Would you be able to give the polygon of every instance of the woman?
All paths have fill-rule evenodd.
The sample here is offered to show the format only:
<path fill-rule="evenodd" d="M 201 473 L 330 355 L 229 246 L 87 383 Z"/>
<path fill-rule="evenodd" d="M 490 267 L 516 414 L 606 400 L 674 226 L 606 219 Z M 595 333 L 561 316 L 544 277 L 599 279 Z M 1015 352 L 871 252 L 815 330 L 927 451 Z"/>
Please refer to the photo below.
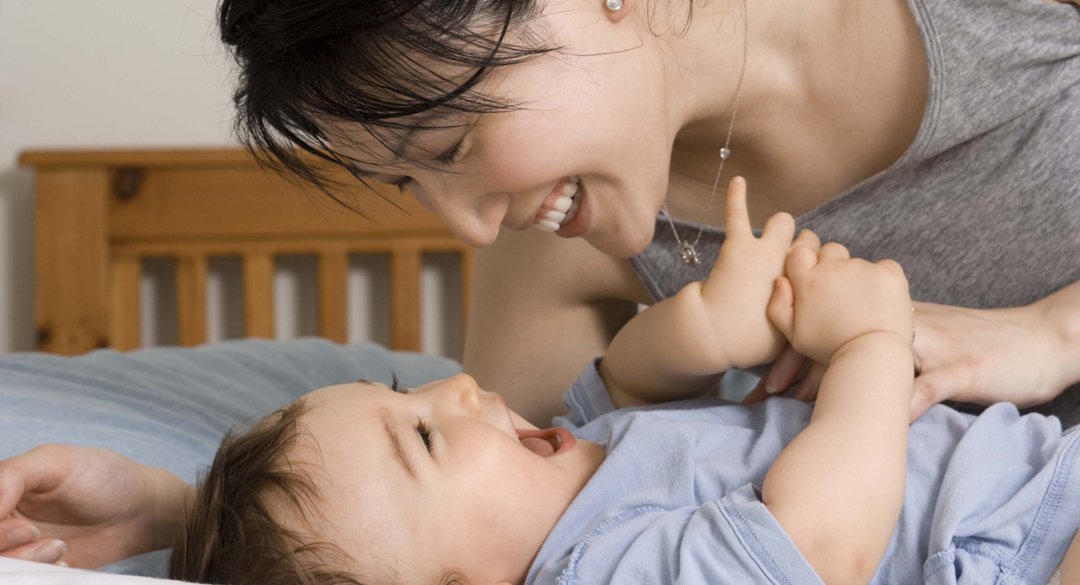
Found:
<path fill-rule="evenodd" d="M 463 366 L 483 387 L 502 393 L 515 409 L 537 422 L 561 410 L 560 396 L 588 360 L 599 354 L 640 303 L 650 303 L 705 275 L 723 238 L 724 209 L 714 187 L 737 173 L 753 184 L 748 213 L 757 228 L 774 212 L 787 211 L 826 240 L 843 242 L 855 257 L 897 259 L 908 276 L 915 305 L 917 388 L 913 417 L 937 400 L 1045 402 L 1080 378 L 1080 158 L 1080 11 L 1074 5 L 1026 0 L 872 0 L 860 2 L 771 3 L 758 0 L 565 0 L 311 1 L 224 0 L 220 15 L 222 34 L 240 63 L 241 84 L 236 95 L 240 136 L 280 165 L 318 183 L 325 176 L 293 147 L 344 166 L 363 179 L 399 184 L 440 216 L 461 240 L 479 247 Z M 812 397 L 817 378 L 798 355 L 786 350 L 777 360 L 755 397 L 804 379 L 795 394 Z M 11 552 L 25 557 L 41 545 L 30 544 Z M 78 489 L 55 497 L 76 502 Z M 1020 372 L 1003 364 L 1028 363 Z"/>
<path fill-rule="evenodd" d="M 739 173 L 753 186 L 749 208 L 756 227 L 776 211 L 789 211 L 804 226 L 868 259 L 894 258 L 907 270 L 918 306 L 916 346 L 921 396 L 912 413 L 939 399 L 1043 403 L 1080 378 L 1080 372 L 1043 367 L 1045 357 L 1078 348 L 1064 336 L 1080 327 L 1080 236 L 1080 162 L 1074 154 L 1080 130 L 1080 12 L 1074 6 L 1019 0 L 823 2 L 796 6 L 758 1 L 508 0 L 481 2 L 309 2 L 279 6 L 264 1 L 230 0 L 221 7 L 222 32 L 241 64 L 238 129 L 246 144 L 269 151 L 271 160 L 316 181 L 316 170 L 293 150 L 296 145 L 375 181 L 398 184 L 443 218 L 461 240 L 484 249 L 479 252 L 463 365 L 483 386 L 503 393 L 515 407 L 537 422 L 561 411 L 560 396 L 587 360 L 599 354 L 639 303 L 651 303 L 704 276 L 722 239 L 723 204 L 714 200 L 716 183 Z M 798 355 L 783 354 L 762 386 L 774 393 L 807 374 L 798 396 L 813 396 L 816 369 L 806 373 Z M 1029 353 L 1031 372 L 996 371 L 997 356 Z"/>

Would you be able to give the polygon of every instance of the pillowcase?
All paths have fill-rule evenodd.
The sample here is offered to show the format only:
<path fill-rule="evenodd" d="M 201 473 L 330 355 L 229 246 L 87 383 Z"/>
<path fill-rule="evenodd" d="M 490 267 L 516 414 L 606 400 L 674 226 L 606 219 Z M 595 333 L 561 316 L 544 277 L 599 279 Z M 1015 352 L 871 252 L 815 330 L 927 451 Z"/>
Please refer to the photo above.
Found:
<path fill-rule="evenodd" d="M 54 442 L 110 448 L 140 463 L 162 467 L 193 484 L 200 469 L 209 464 L 224 433 L 235 424 L 261 417 L 315 388 L 365 379 L 389 384 L 395 374 L 400 383 L 409 387 L 452 375 L 461 369 L 457 362 L 444 358 L 390 350 L 373 343 L 342 345 L 315 338 L 287 341 L 245 340 L 216 343 L 193 348 L 152 348 L 123 353 L 105 349 L 73 358 L 40 353 L 0 354 L 0 459 L 19 454 L 39 444 Z M 164 577 L 167 554 L 158 552 L 109 566 L 106 571 Z"/>

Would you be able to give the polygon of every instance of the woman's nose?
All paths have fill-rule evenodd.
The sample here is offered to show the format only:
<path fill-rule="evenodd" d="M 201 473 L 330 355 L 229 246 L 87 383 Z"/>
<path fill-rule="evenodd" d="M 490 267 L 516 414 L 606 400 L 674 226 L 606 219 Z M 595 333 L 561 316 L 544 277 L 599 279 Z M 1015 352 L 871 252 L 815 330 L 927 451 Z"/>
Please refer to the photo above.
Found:
<path fill-rule="evenodd" d="M 416 181 L 409 183 L 409 190 L 425 208 L 440 217 L 457 239 L 472 247 L 485 247 L 493 243 L 499 231 L 500 218 L 482 217 L 478 205 L 478 199 L 470 195 L 467 187 L 448 181 L 442 181 L 437 184 L 426 184 Z"/>

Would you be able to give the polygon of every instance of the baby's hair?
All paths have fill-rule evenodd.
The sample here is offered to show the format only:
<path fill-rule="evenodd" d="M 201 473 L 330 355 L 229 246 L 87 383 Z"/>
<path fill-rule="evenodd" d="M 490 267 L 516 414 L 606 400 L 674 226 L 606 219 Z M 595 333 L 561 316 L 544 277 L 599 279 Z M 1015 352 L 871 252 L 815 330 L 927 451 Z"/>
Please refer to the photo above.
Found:
<path fill-rule="evenodd" d="M 239 84 L 233 96 L 237 112 L 234 130 L 237 137 L 262 162 L 325 189 L 333 184 L 320 159 L 356 173 L 354 162 L 369 162 L 343 156 L 330 142 L 348 143 L 344 131 L 328 137 L 326 127 L 347 123 L 362 128 L 397 156 L 408 159 L 397 139 L 414 130 L 448 127 L 442 115 L 426 122 L 421 114 L 489 113 L 513 109 L 516 104 L 478 93 L 475 87 L 495 68 L 520 63 L 554 49 L 533 42 L 521 44 L 508 38 L 508 32 L 520 33 L 515 39 L 527 37 L 524 25 L 538 9 L 536 0 L 222 0 L 218 16 L 221 36 L 239 66 Z"/>
<path fill-rule="evenodd" d="M 281 505 L 291 506 L 300 519 L 312 511 L 319 495 L 312 478 L 290 464 L 285 454 L 297 447 L 303 433 L 298 421 L 308 408 L 301 399 L 262 419 L 250 432 L 242 434 L 231 432 L 226 435 L 209 469 L 200 482 L 194 506 L 190 507 L 183 535 L 173 550 L 169 571 L 172 578 L 203 583 L 226 583 L 233 585 L 362 585 L 356 577 L 340 569 L 352 560 L 332 543 L 311 542 L 312 536 L 281 524 Z"/>

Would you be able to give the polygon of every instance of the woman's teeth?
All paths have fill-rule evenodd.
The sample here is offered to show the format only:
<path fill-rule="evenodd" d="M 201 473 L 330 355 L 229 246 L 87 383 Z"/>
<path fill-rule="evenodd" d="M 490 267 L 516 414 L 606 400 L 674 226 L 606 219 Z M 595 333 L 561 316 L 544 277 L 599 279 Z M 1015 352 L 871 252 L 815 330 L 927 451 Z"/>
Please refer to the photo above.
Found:
<path fill-rule="evenodd" d="M 572 175 L 561 187 L 561 194 L 554 202 L 551 208 L 544 207 L 541 212 L 540 217 L 533 226 L 544 232 L 555 232 L 566 223 L 572 219 L 580 206 L 578 197 L 580 178 Z"/>

